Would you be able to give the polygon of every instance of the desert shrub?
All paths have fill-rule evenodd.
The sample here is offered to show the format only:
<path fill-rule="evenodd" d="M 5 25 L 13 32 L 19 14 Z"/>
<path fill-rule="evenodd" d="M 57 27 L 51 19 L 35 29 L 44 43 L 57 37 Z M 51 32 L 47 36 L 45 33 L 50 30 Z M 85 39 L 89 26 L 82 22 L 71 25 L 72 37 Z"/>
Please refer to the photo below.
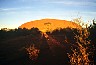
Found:
<path fill-rule="evenodd" d="M 92 47 L 90 47 L 91 43 L 90 44 L 90 40 L 88 40 L 88 38 L 90 34 L 88 31 L 88 28 L 83 28 L 79 30 L 76 31 L 80 34 L 78 35 L 74 33 L 75 35 L 75 37 L 74 37 L 76 41 L 76 46 L 77 44 L 78 49 L 74 48 L 76 49 L 72 48 L 71 50 L 73 51 L 72 55 L 71 53 L 68 53 L 68 57 L 70 58 L 70 64 L 73 65 L 94 65 L 93 62 L 94 64 L 93 60 L 90 60 L 89 57 L 93 58 L 92 54 L 93 55 Z M 81 23 L 80 22 L 80 24 L 81 24 Z M 86 27 L 87 27 L 87 26 L 86 25 Z M 91 49 L 91 50 L 90 51 L 90 49 Z"/>
<path fill-rule="evenodd" d="M 26 48 L 27 53 L 30 59 L 32 60 L 36 60 L 38 57 L 39 52 L 40 50 L 35 47 L 34 44 L 32 45 L 29 46 L 31 47 Z"/>

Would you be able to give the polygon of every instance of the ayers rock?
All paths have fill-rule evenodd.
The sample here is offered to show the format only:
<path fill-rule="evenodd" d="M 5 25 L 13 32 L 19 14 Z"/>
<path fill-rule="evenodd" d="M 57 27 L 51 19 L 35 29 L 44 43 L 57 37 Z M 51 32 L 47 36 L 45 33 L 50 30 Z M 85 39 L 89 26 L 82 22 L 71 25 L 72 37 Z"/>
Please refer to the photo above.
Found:
<path fill-rule="evenodd" d="M 68 28 L 66 27 L 72 28 L 76 28 L 81 29 L 81 26 L 73 22 L 64 20 L 52 19 L 40 19 L 42 20 L 37 20 L 28 22 L 23 24 L 20 26 L 18 27 L 21 28 L 25 28 L 30 29 L 34 27 L 34 28 L 38 28 L 39 30 L 43 32 L 50 31 L 51 31 L 58 28 Z"/>

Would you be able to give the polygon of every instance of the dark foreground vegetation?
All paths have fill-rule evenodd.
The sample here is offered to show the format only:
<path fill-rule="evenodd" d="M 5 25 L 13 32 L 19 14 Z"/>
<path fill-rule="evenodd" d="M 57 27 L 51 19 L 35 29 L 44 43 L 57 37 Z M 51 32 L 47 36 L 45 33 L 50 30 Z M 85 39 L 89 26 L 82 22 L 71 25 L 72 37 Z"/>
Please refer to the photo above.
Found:
<path fill-rule="evenodd" d="M 84 32 L 85 29 L 81 29 L 82 32 L 78 31 L 80 30 L 67 28 L 63 29 L 57 29 L 51 32 L 46 32 L 46 33 L 49 37 L 45 38 L 47 37 L 42 32 L 37 29 L 39 28 L 33 28 L 29 30 L 25 28 L 23 29 L 17 28 L 19 29 L 9 30 L 1 29 L 0 32 L 0 65 L 72 65 L 76 65 L 75 62 L 72 61 L 72 58 L 75 59 L 76 63 L 80 62 L 81 63 L 88 63 L 90 65 L 94 65 L 94 64 L 96 61 L 96 54 L 95 50 L 96 46 L 96 25 L 95 23 L 86 29 L 88 30 L 87 32 Z M 90 34 L 91 35 L 87 35 L 87 33 L 88 31 Z M 76 35 L 80 37 L 78 37 L 76 39 Z M 87 53 L 83 53 L 85 50 L 86 52 Z M 82 49 L 84 49 L 84 51 L 82 52 Z M 80 61 L 77 59 L 81 59 Z M 82 43 L 86 43 L 87 44 L 84 44 Z M 82 39 L 84 40 L 79 40 Z M 84 35 L 85 33 L 86 35 Z M 75 53 L 76 51 L 76 55 Z M 88 56 L 87 54 L 88 52 Z M 85 42 L 82 42 L 83 41 Z M 57 45 L 59 46 L 56 46 Z M 83 55 L 84 54 L 86 55 Z M 87 57 L 84 57 L 85 56 Z M 86 60 L 88 61 L 85 61 Z"/>

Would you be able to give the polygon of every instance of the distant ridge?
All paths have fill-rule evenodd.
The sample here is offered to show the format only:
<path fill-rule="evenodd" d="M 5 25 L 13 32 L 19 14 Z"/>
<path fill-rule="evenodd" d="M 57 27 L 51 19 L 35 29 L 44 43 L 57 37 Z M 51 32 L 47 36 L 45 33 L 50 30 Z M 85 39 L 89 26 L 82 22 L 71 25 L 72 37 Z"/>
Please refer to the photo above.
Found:
<path fill-rule="evenodd" d="M 78 29 L 82 28 L 82 27 L 75 23 L 70 21 L 65 20 L 51 19 L 40 19 L 42 20 L 37 20 L 28 22 L 23 24 L 20 26 L 18 27 L 21 28 L 25 28 L 30 29 L 34 27 L 35 29 L 35 27 L 39 29 L 41 31 L 46 32 L 48 30 L 49 31 L 59 28 L 68 28 L 66 27 L 73 28 L 78 28 Z"/>

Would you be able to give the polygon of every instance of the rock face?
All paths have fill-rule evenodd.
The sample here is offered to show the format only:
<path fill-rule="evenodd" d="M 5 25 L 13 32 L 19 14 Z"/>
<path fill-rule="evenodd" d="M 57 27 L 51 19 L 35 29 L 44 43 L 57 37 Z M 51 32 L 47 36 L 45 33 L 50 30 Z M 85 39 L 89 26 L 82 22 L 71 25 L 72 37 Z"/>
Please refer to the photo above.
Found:
<path fill-rule="evenodd" d="M 58 28 L 69 28 L 67 27 L 72 28 L 79 28 L 80 29 L 82 27 L 77 24 L 73 22 L 64 20 L 52 19 L 40 19 L 42 20 L 37 20 L 28 22 L 23 24 L 20 26 L 18 27 L 21 28 L 25 28 L 30 29 L 34 27 L 34 28 L 38 28 L 39 30 L 43 32 L 50 31 L 51 31 Z"/>

